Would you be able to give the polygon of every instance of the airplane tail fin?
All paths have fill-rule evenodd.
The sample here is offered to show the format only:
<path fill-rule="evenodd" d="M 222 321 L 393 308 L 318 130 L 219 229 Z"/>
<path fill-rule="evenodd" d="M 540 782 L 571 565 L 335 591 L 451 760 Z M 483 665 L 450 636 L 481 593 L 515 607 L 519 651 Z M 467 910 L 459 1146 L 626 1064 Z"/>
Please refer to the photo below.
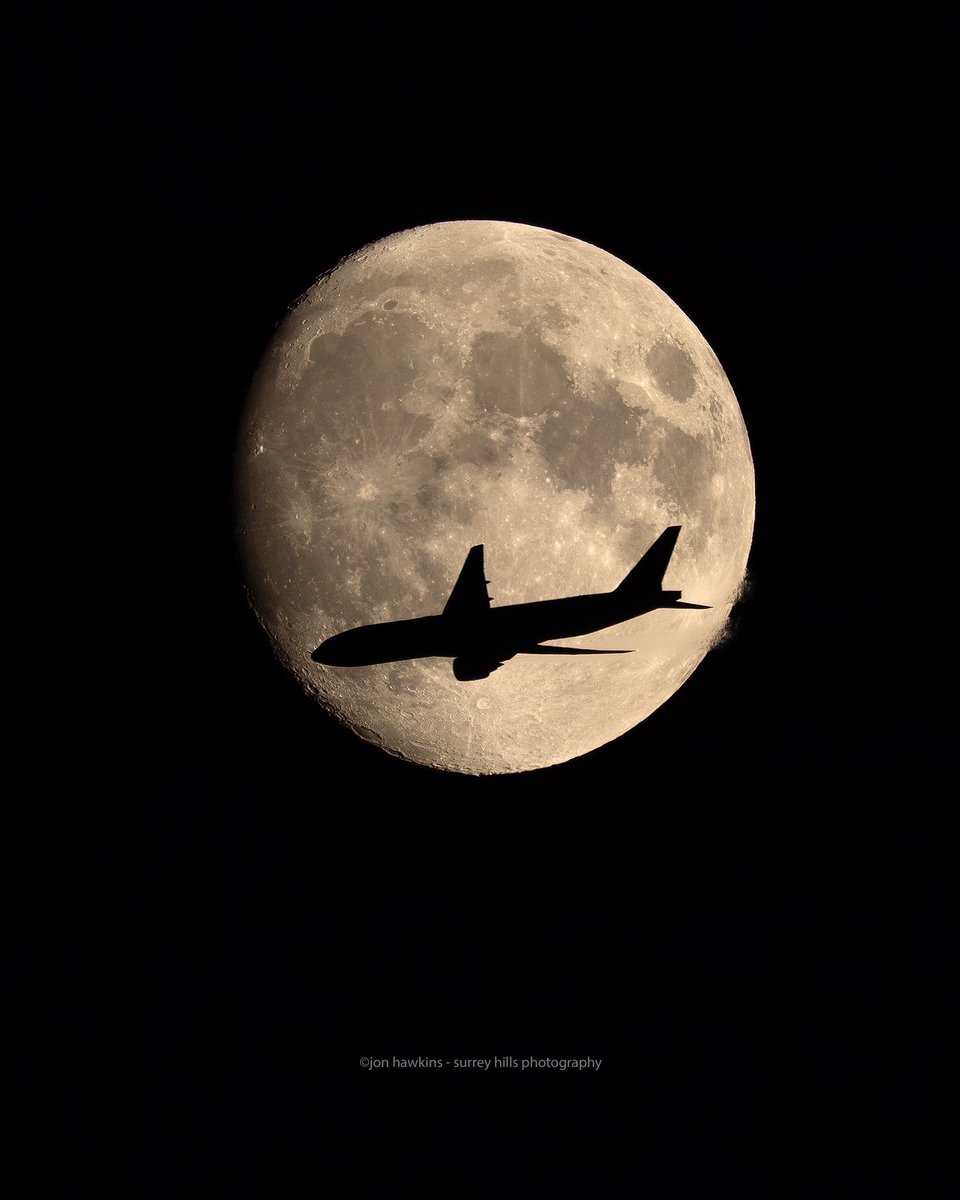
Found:
<path fill-rule="evenodd" d="M 706 609 L 710 606 L 681 601 L 681 591 L 664 591 L 663 580 L 682 526 L 671 526 L 666 529 L 619 585 L 612 594 L 624 599 L 644 602 L 649 608 L 692 609 Z"/>
<path fill-rule="evenodd" d="M 667 528 L 623 580 L 615 590 L 615 594 L 622 596 L 647 596 L 661 592 L 663 579 L 682 526 L 673 526 Z"/>
<path fill-rule="evenodd" d="M 484 546 L 480 544 L 471 548 L 464 562 L 457 580 L 443 610 L 443 616 L 452 620 L 463 621 L 474 621 L 482 618 L 489 612 L 490 604 L 484 565 Z"/>

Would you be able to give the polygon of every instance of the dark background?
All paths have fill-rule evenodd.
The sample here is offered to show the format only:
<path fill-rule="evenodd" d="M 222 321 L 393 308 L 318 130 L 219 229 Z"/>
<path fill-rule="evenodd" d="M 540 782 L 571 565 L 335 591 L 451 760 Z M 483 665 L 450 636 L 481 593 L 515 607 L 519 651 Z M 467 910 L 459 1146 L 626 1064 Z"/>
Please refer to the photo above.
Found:
<path fill-rule="evenodd" d="M 49 1069 L 25 1053 L 17 1079 L 31 1099 L 54 1104 L 56 1143 L 77 1180 L 119 1178 L 133 1195 L 168 1196 L 186 1180 L 229 1195 L 299 1195 L 344 1172 L 352 1190 L 418 1191 L 434 1173 L 456 1194 L 462 1175 L 488 1174 L 507 1194 L 561 1178 L 576 1192 L 805 1197 L 945 1195 L 944 1114 L 935 1097 L 946 1018 L 945 825 L 953 758 L 930 678 L 947 677 L 950 541 L 936 530 L 948 512 L 941 460 L 956 373 L 942 325 L 955 181 L 947 118 L 950 23 L 937 6 L 915 6 L 899 21 L 725 5 L 722 15 L 529 17 L 493 8 L 430 18 L 400 9 L 334 17 L 318 8 L 197 5 L 83 12 L 53 5 L 14 26 L 19 95 L 13 252 L 32 264 L 30 392 L 44 426 L 27 533 L 51 578 L 38 605 L 53 652 L 43 666 L 41 786 L 57 802 L 42 934 L 25 931 L 56 971 L 40 1007 L 53 1021 Z M 277 665 L 246 607 L 229 518 L 233 432 L 251 373 L 285 307 L 342 256 L 399 228 L 462 217 L 545 225 L 603 247 L 656 281 L 697 324 L 724 364 L 744 412 L 757 470 L 757 522 L 747 590 L 729 638 L 661 710 L 618 742 L 549 771 L 478 781 L 393 761 L 326 720 Z M 505 1056 L 602 1057 L 599 1073 L 360 1070 L 360 1056 Z"/>

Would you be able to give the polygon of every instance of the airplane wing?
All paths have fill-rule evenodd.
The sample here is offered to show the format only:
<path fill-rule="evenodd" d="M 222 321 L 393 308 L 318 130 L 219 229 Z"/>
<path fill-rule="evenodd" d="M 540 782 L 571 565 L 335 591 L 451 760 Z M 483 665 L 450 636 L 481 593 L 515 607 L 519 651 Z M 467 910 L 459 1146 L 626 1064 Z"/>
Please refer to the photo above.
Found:
<path fill-rule="evenodd" d="M 517 653 L 530 654 L 549 654 L 566 655 L 599 654 L 632 653 L 636 651 L 630 650 L 609 649 L 611 650 L 545 645 L 536 645 L 520 649 Z"/>
<path fill-rule="evenodd" d="M 473 546 L 469 551 L 458 578 L 443 610 L 443 616 L 458 621 L 471 621 L 484 616 L 490 610 L 490 598 L 487 591 L 487 581 L 484 576 L 483 545 Z"/>
<path fill-rule="evenodd" d="M 501 666 L 504 660 L 511 658 L 516 654 L 546 654 L 569 655 L 630 653 L 635 651 L 629 650 L 610 650 L 542 645 L 532 645 L 518 650 L 505 652 L 503 658 L 478 655 L 473 657 L 462 655 L 453 661 L 454 676 L 460 681 L 473 681 L 486 678 Z"/>

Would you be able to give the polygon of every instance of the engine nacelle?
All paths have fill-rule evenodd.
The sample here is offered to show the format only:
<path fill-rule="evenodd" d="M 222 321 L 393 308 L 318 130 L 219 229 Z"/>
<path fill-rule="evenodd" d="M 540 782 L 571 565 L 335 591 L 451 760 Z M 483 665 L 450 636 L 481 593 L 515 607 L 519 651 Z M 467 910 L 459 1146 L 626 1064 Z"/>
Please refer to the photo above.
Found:
<path fill-rule="evenodd" d="M 502 665 L 502 661 L 495 659 L 474 658 L 461 656 L 453 660 L 453 672 L 457 681 L 473 681 L 486 678 Z"/>

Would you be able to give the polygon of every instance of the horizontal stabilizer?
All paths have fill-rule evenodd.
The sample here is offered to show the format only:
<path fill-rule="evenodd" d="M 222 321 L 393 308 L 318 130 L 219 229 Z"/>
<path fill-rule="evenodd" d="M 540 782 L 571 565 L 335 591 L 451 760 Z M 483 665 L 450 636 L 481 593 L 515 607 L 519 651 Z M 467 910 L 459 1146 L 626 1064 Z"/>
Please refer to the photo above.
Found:
<path fill-rule="evenodd" d="M 604 649 L 597 649 L 543 645 L 537 645 L 520 649 L 517 653 L 528 654 L 582 655 L 632 653 L 634 650 Z"/>
<path fill-rule="evenodd" d="M 712 606 L 680 601 L 675 601 L 668 607 L 682 609 L 710 609 Z"/>

